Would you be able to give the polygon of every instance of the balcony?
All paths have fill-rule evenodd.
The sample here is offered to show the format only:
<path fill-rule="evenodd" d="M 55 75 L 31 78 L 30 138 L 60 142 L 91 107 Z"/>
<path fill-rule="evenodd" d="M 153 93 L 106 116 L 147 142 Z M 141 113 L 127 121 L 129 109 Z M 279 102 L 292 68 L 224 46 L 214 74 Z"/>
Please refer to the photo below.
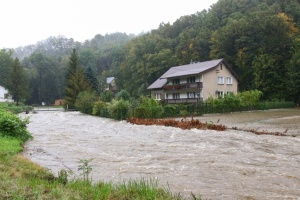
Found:
<path fill-rule="evenodd" d="M 199 89 L 202 88 L 203 85 L 202 82 L 197 82 L 193 83 L 186 83 L 174 85 L 165 85 L 163 88 L 163 90 L 180 90 L 194 88 L 194 89 L 199 88 Z"/>
<path fill-rule="evenodd" d="M 182 98 L 180 99 L 164 99 L 165 102 L 169 104 L 175 104 L 190 103 L 197 103 L 203 101 L 203 98 Z"/>

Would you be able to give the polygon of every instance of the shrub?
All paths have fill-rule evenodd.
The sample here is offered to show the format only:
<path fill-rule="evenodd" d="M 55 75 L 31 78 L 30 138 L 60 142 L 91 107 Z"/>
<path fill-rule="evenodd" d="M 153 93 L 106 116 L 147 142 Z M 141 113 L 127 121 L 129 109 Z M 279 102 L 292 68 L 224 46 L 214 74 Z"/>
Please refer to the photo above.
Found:
<path fill-rule="evenodd" d="M 180 111 L 179 107 L 175 105 L 168 104 L 164 106 L 163 109 L 163 116 L 166 117 L 171 117 L 180 115 Z"/>
<path fill-rule="evenodd" d="M 101 93 L 100 98 L 101 101 L 108 102 L 112 101 L 113 97 L 114 97 L 114 93 L 111 91 L 103 91 L 105 92 Z"/>
<path fill-rule="evenodd" d="M 20 102 L 18 106 L 17 107 L 16 103 L 12 102 L 1 102 L 0 105 L 0 109 L 2 108 L 4 110 L 10 111 L 14 113 L 20 113 L 25 111 L 29 111 L 33 109 L 33 107 L 31 106 L 27 106 L 21 103 Z"/>
<path fill-rule="evenodd" d="M 254 106 L 258 104 L 263 94 L 261 91 L 257 90 L 249 90 L 251 91 L 247 91 L 239 93 L 238 92 L 238 96 L 241 98 L 242 106 Z"/>
<path fill-rule="evenodd" d="M 108 103 L 108 108 L 110 115 L 113 119 L 122 120 L 123 120 L 127 118 L 129 114 L 129 102 L 122 99 L 120 100 L 112 100 L 112 102 L 110 103 Z"/>
<path fill-rule="evenodd" d="M 90 93 L 92 92 L 83 91 L 85 92 L 80 92 L 75 102 L 75 107 L 81 112 L 88 114 L 92 114 L 94 103 L 96 102 L 97 98 L 95 93 Z"/>
<path fill-rule="evenodd" d="M 94 104 L 92 114 L 97 116 L 106 117 L 104 118 L 109 118 L 110 116 L 108 108 L 107 103 L 100 100 L 95 103 Z"/>
<path fill-rule="evenodd" d="M 157 118 L 161 117 L 163 113 L 163 109 L 159 102 L 152 98 L 147 98 L 149 97 L 142 96 L 140 105 L 136 108 L 134 113 L 135 115 L 135 117 L 144 118 Z"/>
<path fill-rule="evenodd" d="M 124 89 L 120 91 L 117 95 L 117 99 L 129 100 L 130 99 L 130 95 L 127 90 L 124 90 Z"/>
<path fill-rule="evenodd" d="M 7 111 L 0 110 L 0 136 L 5 137 L 11 137 L 16 138 L 24 142 L 32 138 L 31 134 L 27 131 L 26 126 L 29 122 L 28 118 L 23 120 L 18 117 L 18 116 Z"/>

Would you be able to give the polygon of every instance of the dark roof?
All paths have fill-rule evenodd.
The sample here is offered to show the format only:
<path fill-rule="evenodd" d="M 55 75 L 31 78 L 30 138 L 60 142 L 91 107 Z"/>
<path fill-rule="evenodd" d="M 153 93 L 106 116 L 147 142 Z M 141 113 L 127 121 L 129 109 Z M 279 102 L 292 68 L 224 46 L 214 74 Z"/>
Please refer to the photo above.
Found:
<path fill-rule="evenodd" d="M 152 84 L 147 88 L 150 89 L 158 89 L 163 87 L 167 82 L 167 78 L 172 78 L 190 75 L 193 75 L 201 73 L 215 67 L 224 60 L 222 59 L 218 59 L 209 61 L 201 62 L 197 62 L 185 65 L 172 67 L 158 79 Z"/>

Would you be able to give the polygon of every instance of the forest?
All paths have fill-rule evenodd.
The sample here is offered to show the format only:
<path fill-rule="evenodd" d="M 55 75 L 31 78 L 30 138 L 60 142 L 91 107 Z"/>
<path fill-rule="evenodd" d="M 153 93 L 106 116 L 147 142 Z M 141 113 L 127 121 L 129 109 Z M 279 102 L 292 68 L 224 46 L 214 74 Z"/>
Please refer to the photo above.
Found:
<path fill-rule="evenodd" d="M 114 33 L 103 35 L 98 34 L 91 39 L 81 43 L 62 36 L 50 37 L 33 45 L 24 46 L 13 49 L 0 49 L 0 85 L 7 86 L 8 81 L 11 77 L 10 68 L 18 60 L 28 78 L 28 94 L 24 101 L 29 104 L 40 104 L 44 102 L 51 105 L 56 99 L 65 97 L 66 78 L 70 57 L 75 48 L 78 54 L 79 62 L 83 69 L 85 74 L 92 79 L 96 79 L 96 89 L 99 94 L 104 91 L 106 77 L 116 77 L 117 88 L 128 91 L 133 98 L 142 95 L 148 95 L 147 87 L 171 67 L 189 63 L 193 61 L 203 61 L 220 58 L 224 58 L 238 75 L 240 80 L 239 91 L 258 90 L 262 92 L 264 100 L 282 100 L 300 102 L 300 37 L 299 33 L 300 21 L 300 0 L 220 0 L 209 9 L 200 11 L 194 14 L 180 17 L 172 24 L 168 23 L 160 23 L 157 29 L 138 35 L 119 33 Z"/>

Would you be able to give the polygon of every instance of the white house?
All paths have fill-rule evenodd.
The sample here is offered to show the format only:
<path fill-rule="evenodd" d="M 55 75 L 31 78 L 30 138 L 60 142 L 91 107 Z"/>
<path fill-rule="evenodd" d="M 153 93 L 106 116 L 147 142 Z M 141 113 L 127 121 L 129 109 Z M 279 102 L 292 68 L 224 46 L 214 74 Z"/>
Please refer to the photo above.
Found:
<path fill-rule="evenodd" d="M 172 67 L 167 71 L 151 85 L 147 88 L 152 91 L 150 92 L 152 97 L 158 100 L 163 100 L 168 103 L 194 103 L 208 99 L 209 97 L 213 97 L 224 96 L 224 94 L 233 93 L 237 94 L 238 90 L 238 77 L 228 64 L 226 63 L 224 59 L 217 59 L 203 62 L 195 62 L 185 65 Z"/>
<path fill-rule="evenodd" d="M 0 85 L 0 102 L 5 102 L 9 100 L 7 98 L 8 90 L 6 90 L 6 88 Z"/>

